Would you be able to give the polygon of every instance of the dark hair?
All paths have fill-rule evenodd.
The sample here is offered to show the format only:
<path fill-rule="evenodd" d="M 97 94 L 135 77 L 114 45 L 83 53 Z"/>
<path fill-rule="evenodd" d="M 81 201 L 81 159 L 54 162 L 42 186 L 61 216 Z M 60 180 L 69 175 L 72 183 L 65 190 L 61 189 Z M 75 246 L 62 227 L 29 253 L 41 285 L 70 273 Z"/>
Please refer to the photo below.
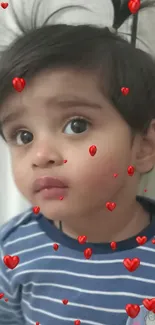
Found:
<path fill-rule="evenodd" d="M 0 61 L 0 106 L 9 95 L 15 91 L 12 85 L 12 79 L 15 77 L 21 77 L 25 79 L 27 83 L 38 73 L 45 69 L 59 68 L 63 67 L 77 69 L 95 74 L 98 78 L 98 85 L 103 93 L 116 108 L 134 132 L 146 132 L 151 121 L 155 116 L 155 64 L 151 56 L 140 50 L 135 48 L 124 39 L 112 32 L 108 29 L 90 25 L 82 25 L 76 26 L 72 25 L 60 24 L 61 25 L 42 26 L 44 27 L 34 29 L 17 38 L 2 54 Z M 124 96 L 121 91 L 121 87 L 128 87 L 130 90 L 128 95 Z"/>

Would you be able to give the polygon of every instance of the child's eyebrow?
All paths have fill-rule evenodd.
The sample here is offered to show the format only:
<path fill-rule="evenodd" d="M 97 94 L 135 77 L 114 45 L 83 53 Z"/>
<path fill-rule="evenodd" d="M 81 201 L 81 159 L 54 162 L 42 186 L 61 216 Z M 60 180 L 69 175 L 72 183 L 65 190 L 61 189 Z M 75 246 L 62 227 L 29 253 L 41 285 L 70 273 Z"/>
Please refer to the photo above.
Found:
<path fill-rule="evenodd" d="M 24 112 L 25 110 L 21 108 L 21 109 L 14 112 L 8 113 L 9 114 L 0 119 L 0 127 L 2 128 L 6 125 L 14 121 L 18 118 L 24 115 Z"/>
<path fill-rule="evenodd" d="M 50 109 L 51 105 L 56 105 L 63 109 L 67 108 L 80 107 L 87 107 L 95 109 L 102 109 L 103 106 L 94 102 L 88 100 L 84 98 L 77 97 L 75 96 L 71 98 L 72 97 L 60 96 L 54 96 L 50 98 L 48 98 L 45 102 L 46 106 Z M 26 111 L 27 110 L 23 107 L 20 108 L 20 109 L 13 112 L 7 113 L 9 114 L 0 119 L 0 124 L 1 128 L 2 128 L 8 124 L 15 121 L 18 118 L 22 117 Z"/>
<path fill-rule="evenodd" d="M 95 102 L 92 102 L 92 101 L 85 98 L 84 98 L 77 96 L 70 96 L 60 95 L 58 96 L 54 96 L 50 98 L 47 99 L 46 102 L 47 107 L 49 107 L 52 105 L 56 105 L 62 108 L 71 108 L 76 106 L 80 107 L 88 107 L 96 109 L 100 109 L 104 106 L 98 103 L 98 104 Z"/>

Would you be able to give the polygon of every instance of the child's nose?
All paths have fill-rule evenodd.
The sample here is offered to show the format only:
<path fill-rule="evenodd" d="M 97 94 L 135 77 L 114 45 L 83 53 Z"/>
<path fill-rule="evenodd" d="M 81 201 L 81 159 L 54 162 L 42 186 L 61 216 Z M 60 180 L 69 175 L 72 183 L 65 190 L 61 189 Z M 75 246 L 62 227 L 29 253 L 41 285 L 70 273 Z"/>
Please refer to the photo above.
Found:
<path fill-rule="evenodd" d="M 63 158 L 57 145 L 56 144 L 56 143 L 51 144 L 42 141 L 38 144 L 32 149 L 32 163 L 33 167 L 47 168 L 48 167 L 51 165 L 59 165 L 63 164 Z"/>

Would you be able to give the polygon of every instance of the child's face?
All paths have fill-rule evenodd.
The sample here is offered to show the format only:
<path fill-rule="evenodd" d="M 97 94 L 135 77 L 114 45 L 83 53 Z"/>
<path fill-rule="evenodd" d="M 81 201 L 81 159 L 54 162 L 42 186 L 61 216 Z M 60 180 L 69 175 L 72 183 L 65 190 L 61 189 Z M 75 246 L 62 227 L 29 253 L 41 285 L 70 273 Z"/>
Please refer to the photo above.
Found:
<path fill-rule="evenodd" d="M 135 165 L 136 161 L 135 159 L 138 145 L 136 140 L 131 149 L 131 136 L 129 127 L 116 110 L 110 105 L 97 88 L 96 78 L 89 74 L 70 70 L 59 70 L 61 69 L 50 72 L 43 72 L 27 84 L 23 92 L 12 94 L 2 108 L 1 117 L 3 119 L 7 115 L 14 112 L 18 112 L 17 116 L 13 118 L 13 121 L 3 126 L 3 131 L 11 151 L 13 173 L 16 184 L 21 193 L 34 205 L 40 206 L 42 213 L 50 219 L 59 220 L 66 220 L 70 218 L 75 218 L 75 220 L 97 218 L 99 214 L 104 215 L 106 201 L 113 201 L 117 203 L 117 206 L 126 204 L 126 200 L 130 201 L 134 200 L 137 190 L 138 176 L 132 177 L 128 176 L 127 169 L 129 165 Z M 68 189 L 63 200 L 56 198 L 50 200 L 44 198 L 39 194 L 33 193 L 33 183 L 38 177 L 46 176 L 59 178 L 67 183 Z M 80 117 L 84 118 L 87 122 L 77 125 L 84 132 L 77 134 L 73 124 L 68 120 Z M 28 144 L 23 144 L 23 138 L 20 133 L 13 141 L 10 136 L 12 131 L 23 129 L 30 133 L 24 135 Z M 94 157 L 90 156 L 88 148 L 92 145 L 96 145 L 97 149 L 97 153 Z M 77 105 L 84 100 L 95 104 L 94 105 Z M 72 100 L 77 100 L 77 104 L 69 104 Z M 113 177 L 114 173 L 118 173 L 118 177 Z M 102 106 L 96 109 L 95 105 Z M 107 213 L 111 213 L 106 208 Z M 67 163 L 63 162 L 67 159 Z"/>

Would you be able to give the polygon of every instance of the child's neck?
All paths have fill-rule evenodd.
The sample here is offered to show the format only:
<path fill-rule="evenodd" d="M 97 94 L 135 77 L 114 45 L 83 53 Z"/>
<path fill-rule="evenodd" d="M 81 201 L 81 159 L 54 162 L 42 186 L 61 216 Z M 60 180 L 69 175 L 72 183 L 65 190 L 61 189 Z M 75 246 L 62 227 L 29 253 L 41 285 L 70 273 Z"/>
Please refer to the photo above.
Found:
<path fill-rule="evenodd" d="M 101 219 L 96 217 L 91 219 L 82 219 L 81 224 L 79 221 L 73 222 L 73 220 L 69 221 L 61 221 L 62 225 L 62 231 L 69 236 L 75 239 L 80 235 L 87 235 L 87 242 L 102 243 L 107 243 L 113 241 L 118 242 L 129 238 L 136 235 L 141 232 L 144 228 L 148 226 L 150 222 L 150 216 L 148 212 L 144 210 L 142 206 L 137 202 L 136 202 L 130 212 L 130 215 L 125 213 L 121 215 L 114 215 L 111 211 L 111 215 L 106 218 L 105 214 Z M 54 222 L 54 223 L 57 228 L 59 228 L 60 223 L 58 221 Z"/>

